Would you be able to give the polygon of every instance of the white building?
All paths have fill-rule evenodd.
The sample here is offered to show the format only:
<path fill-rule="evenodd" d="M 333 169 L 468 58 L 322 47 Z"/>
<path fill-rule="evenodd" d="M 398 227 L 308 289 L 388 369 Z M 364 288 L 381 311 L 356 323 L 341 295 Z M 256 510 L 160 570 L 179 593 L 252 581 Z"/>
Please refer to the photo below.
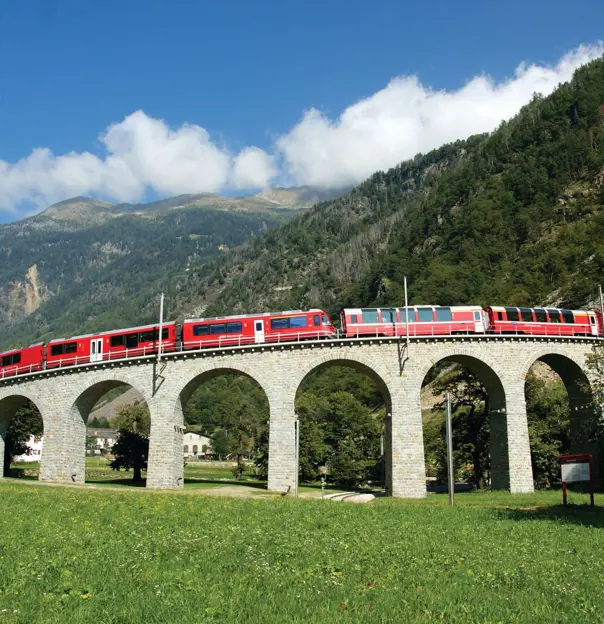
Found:
<path fill-rule="evenodd" d="M 35 462 L 40 461 L 41 456 L 43 447 L 43 436 L 38 436 L 30 435 L 26 445 L 29 449 L 29 453 L 17 456 L 14 457 L 13 462 Z"/>
<path fill-rule="evenodd" d="M 193 432 L 184 433 L 183 440 L 183 454 L 184 458 L 201 456 L 212 453 L 212 451 L 210 438 Z"/>
<path fill-rule="evenodd" d="M 109 452 L 111 448 L 115 443 L 117 439 L 117 430 L 106 428 L 99 428 L 87 427 L 86 431 L 87 443 L 87 450 L 97 455 L 103 452 Z"/>

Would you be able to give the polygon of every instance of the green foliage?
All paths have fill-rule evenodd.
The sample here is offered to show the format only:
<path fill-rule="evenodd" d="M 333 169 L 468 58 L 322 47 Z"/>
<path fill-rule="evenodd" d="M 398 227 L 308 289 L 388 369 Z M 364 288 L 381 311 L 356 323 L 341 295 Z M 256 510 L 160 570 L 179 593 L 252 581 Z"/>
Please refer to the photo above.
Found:
<path fill-rule="evenodd" d="M 110 450 L 114 457 L 110 464 L 112 469 L 118 471 L 122 469 L 127 470 L 133 470 L 133 482 L 139 483 L 143 482 L 142 471 L 147 469 L 148 456 L 149 450 L 149 440 L 147 436 L 141 433 L 127 429 L 119 429 L 117 440 Z"/>
<path fill-rule="evenodd" d="M 94 428 L 110 428 L 111 424 L 109 420 L 105 417 L 94 417 L 88 420 L 87 426 Z"/>
<path fill-rule="evenodd" d="M 544 488 L 560 482 L 560 468 L 558 456 L 570 452 L 570 414 L 567 390 L 561 381 L 547 381 L 529 375 L 525 388 L 529 435 L 534 480 L 536 488 Z"/>
<path fill-rule="evenodd" d="M 112 469 L 118 471 L 122 469 L 133 470 L 133 481 L 137 483 L 143 482 L 142 471 L 147 469 L 149 448 L 150 416 L 147 405 L 135 404 L 121 406 L 118 411 L 114 423 L 118 437 L 111 449 L 114 458 L 110 464 Z"/>
<path fill-rule="evenodd" d="M 113 426 L 120 431 L 125 430 L 139 433 L 145 436 L 149 436 L 151 423 L 149 410 L 146 404 L 129 404 L 121 406 L 116 412 L 116 416 L 113 422 Z"/>
<path fill-rule="evenodd" d="M 17 411 L 9 424 L 4 440 L 5 445 L 3 461 L 4 465 L 4 474 L 8 476 L 13 457 L 29 453 L 29 449 L 26 444 L 30 436 L 39 436 L 43 435 L 43 424 L 42 419 L 38 410 L 33 403 L 29 402 Z"/>
<path fill-rule="evenodd" d="M 380 439 L 384 431 L 384 400 L 372 381 L 364 374 L 342 367 L 335 367 L 322 371 L 317 371 L 308 377 L 297 396 L 296 409 L 300 423 L 300 447 L 299 452 L 301 481 L 317 481 L 326 470 L 328 479 L 335 484 L 350 487 L 362 485 L 369 481 L 383 481 L 383 476 L 378 469 L 380 462 Z"/>

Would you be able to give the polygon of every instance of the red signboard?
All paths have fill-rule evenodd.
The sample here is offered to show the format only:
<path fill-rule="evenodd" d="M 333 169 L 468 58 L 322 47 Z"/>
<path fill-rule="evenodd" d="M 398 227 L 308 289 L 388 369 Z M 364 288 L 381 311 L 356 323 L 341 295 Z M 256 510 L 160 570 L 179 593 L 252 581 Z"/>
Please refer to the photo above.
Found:
<path fill-rule="evenodd" d="M 567 483 L 582 481 L 589 481 L 589 486 L 591 506 L 594 506 L 594 492 L 592 464 L 592 454 L 573 454 L 571 455 L 563 455 L 559 456 L 561 468 L 561 474 L 563 498 L 563 503 L 567 505 Z"/>

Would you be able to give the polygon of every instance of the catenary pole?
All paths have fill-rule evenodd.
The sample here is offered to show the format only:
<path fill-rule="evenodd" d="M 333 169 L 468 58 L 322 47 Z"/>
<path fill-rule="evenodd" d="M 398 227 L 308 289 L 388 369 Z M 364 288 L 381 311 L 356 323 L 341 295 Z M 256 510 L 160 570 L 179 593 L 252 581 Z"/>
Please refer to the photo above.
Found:
<path fill-rule="evenodd" d="M 601 315 L 600 320 L 600 325 L 601 325 L 598 332 L 600 334 L 604 334 L 604 299 L 601 285 L 599 286 L 600 308 Z"/>
<path fill-rule="evenodd" d="M 160 309 L 159 322 L 158 345 L 158 350 L 157 363 L 159 364 L 161 360 L 162 348 L 162 338 L 163 322 L 164 300 L 164 293 L 161 293 L 160 298 Z"/>
<path fill-rule="evenodd" d="M 407 283 L 407 279 L 405 275 L 404 280 L 404 285 L 405 307 L 405 313 L 406 335 L 406 354 L 407 360 L 409 357 L 409 315 L 408 302 Z"/>
<path fill-rule="evenodd" d="M 452 434 L 451 415 L 451 405 L 449 392 L 447 390 L 446 395 L 446 436 L 447 454 L 448 476 L 449 505 L 454 505 L 454 485 L 453 456 Z"/>

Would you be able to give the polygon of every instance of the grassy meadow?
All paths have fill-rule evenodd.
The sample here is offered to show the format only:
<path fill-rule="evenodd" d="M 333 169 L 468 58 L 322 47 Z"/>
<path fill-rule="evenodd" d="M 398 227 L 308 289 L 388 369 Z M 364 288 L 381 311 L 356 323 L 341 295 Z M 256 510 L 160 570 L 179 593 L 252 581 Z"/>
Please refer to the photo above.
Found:
<path fill-rule="evenodd" d="M 221 498 L 195 493 L 154 493 L 142 490 L 109 491 L 56 487 L 7 481 L 0 484 L 0 623 L 51 622 L 61 623 L 198 622 L 601 622 L 604 597 L 604 509 L 578 505 L 564 509 L 559 506 L 559 492 L 542 492 L 531 495 L 475 493 L 456 496 L 457 507 L 447 508 L 447 496 L 433 495 L 420 502 L 380 499 L 365 505 L 314 500 Z M 585 496 L 573 494 L 574 503 L 585 504 Z"/>

